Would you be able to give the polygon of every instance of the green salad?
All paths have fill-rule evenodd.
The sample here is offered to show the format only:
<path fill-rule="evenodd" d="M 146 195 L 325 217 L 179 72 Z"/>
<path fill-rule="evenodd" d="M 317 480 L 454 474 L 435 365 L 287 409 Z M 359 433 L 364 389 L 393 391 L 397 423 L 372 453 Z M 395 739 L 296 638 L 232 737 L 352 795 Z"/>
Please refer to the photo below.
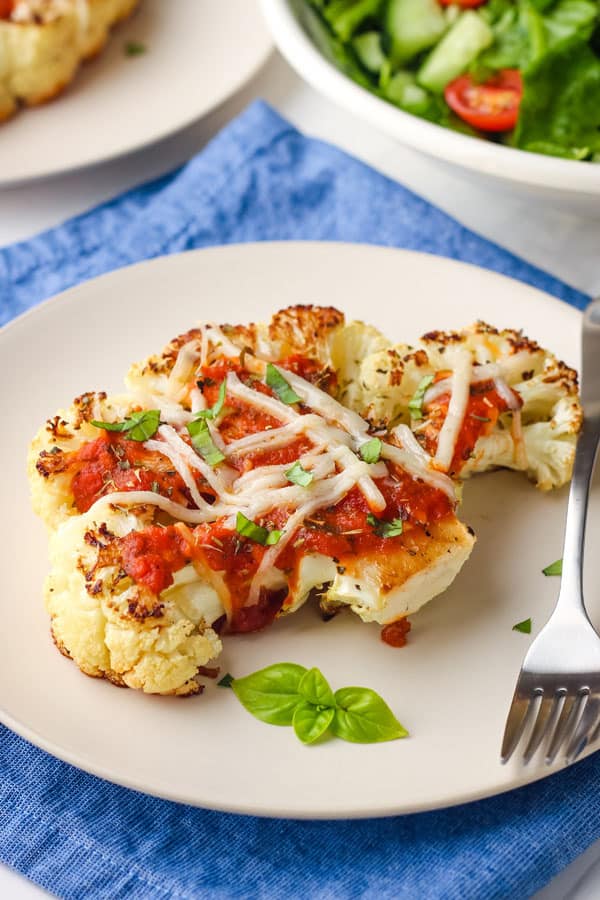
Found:
<path fill-rule="evenodd" d="M 304 0 L 305 24 L 318 47 L 338 68 L 360 85 L 405 111 L 441 125 L 525 150 L 570 159 L 600 162 L 600 0 Z"/>

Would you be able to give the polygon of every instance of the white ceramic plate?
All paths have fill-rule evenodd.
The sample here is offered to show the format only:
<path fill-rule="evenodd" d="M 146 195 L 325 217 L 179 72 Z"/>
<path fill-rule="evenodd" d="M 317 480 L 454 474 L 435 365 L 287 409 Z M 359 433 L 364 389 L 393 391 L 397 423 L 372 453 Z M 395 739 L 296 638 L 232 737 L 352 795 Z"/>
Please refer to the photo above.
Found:
<path fill-rule="evenodd" d="M 364 89 L 330 63 L 316 47 L 304 29 L 302 22 L 302 11 L 306 0 L 261 0 L 262 10 L 278 48 L 295 70 L 315 88 L 362 119 L 396 138 L 408 146 L 488 178 L 499 179 L 501 183 L 512 182 L 542 197 L 546 195 L 574 208 L 597 213 L 600 190 L 600 165 L 561 159 L 529 153 L 483 140 L 475 139 L 408 114 Z"/>
<path fill-rule="evenodd" d="M 365 317 L 398 340 L 409 340 L 430 329 L 458 327 L 482 317 L 499 326 L 520 326 L 572 363 L 578 363 L 579 313 L 531 288 L 483 270 L 426 255 L 357 245 L 291 243 L 232 246 L 164 258 L 112 273 L 74 288 L 10 324 L 0 335 L 0 420 L 3 424 L 0 500 L 4 523 L 0 554 L 3 582 L 0 600 L 0 719 L 32 742 L 90 772 L 149 793 L 208 807 L 268 815 L 311 817 L 370 816 L 429 809 L 491 795 L 549 774 L 541 764 L 500 766 L 499 743 L 518 668 L 531 638 L 511 630 L 513 624 L 531 616 L 536 634 L 551 610 L 558 584 L 540 573 L 543 566 L 560 556 L 565 494 L 541 495 L 520 475 L 499 472 L 466 484 L 463 518 L 474 526 L 480 541 L 453 587 L 414 617 L 409 646 L 397 651 L 380 642 L 378 626 L 365 626 L 349 613 L 324 624 L 313 608 L 306 608 L 262 633 L 228 639 L 220 663 L 222 670 L 239 676 L 284 659 L 321 668 L 335 688 L 357 683 L 380 691 L 410 731 L 410 739 L 379 745 L 353 745 L 333 740 L 311 748 L 299 744 L 291 730 L 264 725 L 245 712 L 232 693 L 211 683 L 203 696 L 186 700 L 148 696 L 85 677 L 52 646 L 40 591 L 46 570 L 46 536 L 29 508 L 25 468 L 26 445 L 43 420 L 87 388 L 116 390 L 130 362 L 162 347 L 165 341 L 203 317 L 232 322 L 264 318 L 283 305 L 301 302 L 335 304 L 350 317 Z M 589 541 L 599 540 L 600 503 L 593 497 Z M 600 558 L 589 553 L 589 584 L 600 583 Z M 600 596 L 588 598 L 599 612 Z"/>
<path fill-rule="evenodd" d="M 117 26 L 101 56 L 82 67 L 65 93 L 45 106 L 20 111 L 14 118 L 0 126 L 0 185 L 11 185 L 28 180 L 49 176 L 99 163 L 146 146 L 184 127 L 211 111 L 249 80 L 265 60 L 272 46 L 255 0 L 228 0 L 224 3 L 207 0 L 144 0 L 129 21 Z M 128 58 L 123 51 L 127 40 L 142 42 L 148 50 L 142 55 Z"/>

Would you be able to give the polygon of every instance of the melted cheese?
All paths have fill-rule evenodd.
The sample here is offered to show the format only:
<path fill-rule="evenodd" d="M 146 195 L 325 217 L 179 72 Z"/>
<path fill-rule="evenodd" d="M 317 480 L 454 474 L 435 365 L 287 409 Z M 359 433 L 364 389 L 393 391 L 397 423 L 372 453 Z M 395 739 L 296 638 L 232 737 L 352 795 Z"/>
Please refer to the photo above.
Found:
<path fill-rule="evenodd" d="M 371 438 L 368 424 L 333 398 L 293 372 L 277 366 L 279 372 L 301 399 L 301 406 L 285 404 L 279 399 L 242 382 L 233 371 L 226 375 L 226 395 L 271 417 L 280 425 L 226 444 L 219 431 L 218 420 L 207 421 L 213 441 L 227 459 L 213 468 L 198 455 L 172 424 L 161 424 L 155 437 L 145 442 L 146 449 L 166 455 L 182 479 L 196 508 L 189 509 L 153 492 L 121 492 L 104 496 L 96 505 L 108 502 L 120 505 L 153 505 L 182 522 L 194 524 L 223 518 L 227 526 L 234 530 L 238 511 L 254 521 L 262 519 L 275 509 L 285 509 L 289 515 L 277 544 L 267 548 L 251 585 L 248 604 L 257 603 L 263 588 L 273 588 L 285 584 L 285 575 L 275 567 L 276 561 L 305 519 L 320 509 L 335 505 L 355 487 L 361 491 L 373 513 L 385 511 L 386 502 L 375 480 L 386 476 L 397 467 L 455 499 L 454 487 L 450 479 L 434 467 L 431 459 L 420 447 L 406 426 L 400 426 L 394 433 L 395 444 L 382 441 L 381 461 L 370 465 L 359 457 L 360 447 Z M 171 397 L 189 396 L 193 411 L 198 411 L 205 402 L 199 390 L 188 383 L 195 378 L 198 363 L 209 362 L 214 349 L 221 355 L 239 356 L 239 350 L 214 325 L 205 325 L 200 340 L 189 342 L 182 347 L 169 378 Z M 313 479 L 307 487 L 290 483 L 285 474 L 293 463 L 261 466 L 241 474 L 229 464 L 231 460 L 258 449 L 267 450 L 290 445 L 304 434 L 314 446 L 299 458 L 304 468 L 312 473 Z M 451 450 L 456 430 L 460 428 L 465 389 L 468 397 L 471 363 L 460 360 L 453 375 L 448 428 L 442 444 Z M 197 483 L 198 472 L 217 495 L 213 504 L 203 498 Z M 252 369 L 264 372 L 267 363 L 252 356 Z"/>
<path fill-rule="evenodd" d="M 472 358 L 470 352 L 456 352 L 455 363 L 451 379 L 451 394 L 446 416 L 438 437 L 438 443 L 434 463 L 445 472 L 449 469 L 466 411 L 470 392 L 472 365 Z"/>

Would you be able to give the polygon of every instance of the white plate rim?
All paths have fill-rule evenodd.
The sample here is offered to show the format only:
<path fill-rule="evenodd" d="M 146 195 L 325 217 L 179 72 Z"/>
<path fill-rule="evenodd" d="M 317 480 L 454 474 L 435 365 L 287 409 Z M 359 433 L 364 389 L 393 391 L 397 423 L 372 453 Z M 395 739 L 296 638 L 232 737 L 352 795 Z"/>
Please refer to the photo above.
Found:
<path fill-rule="evenodd" d="M 260 0 L 264 16 L 277 47 L 299 75 L 318 91 L 383 131 L 391 134 L 407 145 L 428 155 L 448 161 L 464 169 L 474 170 L 499 179 L 534 186 L 559 189 L 579 194 L 600 194 L 600 165 L 545 156 L 469 137 L 409 114 L 370 93 L 341 72 L 320 53 L 303 29 L 293 9 L 298 0 Z"/>
<path fill-rule="evenodd" d="M 270 818 L 329 820 L 344 819 L 383 818 L 448 808 L 494 797 L 554 775 L 567 767 L 560 762 L 547 769 L 521 769 L 521 775 L 492 792 L 485 788 L 466 792 L 449 802 L 446 798 L 438 803 L 414 804 L 400 808 L 354 807 L 350 804 L 346 808 L 328 812 L 264 806 L 259 808 L 243 800 L 221 804 L 212 800 L 209 806 L 187 794 L 164 787 L 157 787 L 135 777 L 118 777 L 108 768 L 60 746 L 8 712 L 0 704 L 0 722 L 33 745 L 63 761 L 109 782 L 167 800 L 228 813 Z M 579 324 L 581 313 L 568 303 L 509 276 L 465 262 L 418 251 L 368 244 L 314 241 L 274 241 L 268 242 L 234 244 L 193 250 L 140 262 L 114 270 L 81 283 L 45 300 L 6 323 L 0 330 L 0 345 L 4 336 L 17 330 L 40 314 L 48 314 L 76 300 L 80 290 L 87 285 L 118 280 L 121 273 L 170 265 L 177 266 L 181 258 L 202 257 L 208 254 L 216 256 L 243 253 L 250 254 L 268 252 L 279 247 L 294 251 L 323 253 L 337 247 L 355 252 L 363 251 L 416 259 L 458 270 L 467 270 L 475 277 L 497 279 L 527 295 L 539 304 L 552 305 Z M 594 749 L 586 748 L 581 758 L 588 756 Z"/>

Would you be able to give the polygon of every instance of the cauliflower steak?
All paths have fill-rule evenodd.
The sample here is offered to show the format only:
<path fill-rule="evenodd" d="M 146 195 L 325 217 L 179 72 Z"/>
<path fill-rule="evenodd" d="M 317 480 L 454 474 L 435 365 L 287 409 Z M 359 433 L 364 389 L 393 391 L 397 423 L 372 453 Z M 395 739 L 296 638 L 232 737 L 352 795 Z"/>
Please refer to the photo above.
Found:
<path fill-rule="evenodd" d="M 276 313 L 269 323 L 233 326 L 205 323 L 172 340 L 161 353 L 132 366 L 126 378 L 127 394 L 111 397 L 101 392 L 85 393 L 43 425 L 31 445 L 28 464 L 34 507 L 51 532 L 51 570 L 45 590 L 56 646 L 88 674 L 151 693 L 187 695 L 199 691 L 203 669 L 219 655 L 222 635 L 260 630 L 314 598 L 326 619 L 344 609 L 381 626 L 384 641 L 401 647 L 408 629 L 407 617 L 451 584 L 474 548 L 474 534 L 456 515 L 462 477 L 499 466 L 523 469 L 544 489 L 568 479 L 581 418 L 575 373 L 517 332 L 500 332 L 480 323 L 459 333 L 428 333 L 417 347 L 392 347 L 377 330 L 357 322 L 348 324 L 336 309 L 299 305 Z"/>

